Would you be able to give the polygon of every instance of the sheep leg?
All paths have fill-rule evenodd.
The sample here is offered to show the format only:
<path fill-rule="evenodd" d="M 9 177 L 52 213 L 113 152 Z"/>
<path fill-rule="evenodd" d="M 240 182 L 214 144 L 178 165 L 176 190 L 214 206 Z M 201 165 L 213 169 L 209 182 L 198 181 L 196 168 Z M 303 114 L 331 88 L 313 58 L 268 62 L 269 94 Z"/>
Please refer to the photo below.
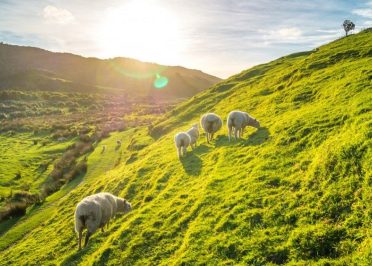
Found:
<path fill-rule="evenodd" d="M 178 158 L 182 157 L 181 156 L 181 148 L 179 147 L 177 147 L 177 150 Z"/>
<path fill-rule="evenodd" d="M 110 219 L 109 221 L 108 219 L 107 226 L 107 230 L 109 227 Z"/>
<path fill-rule="evenodd" d="M 209 143 L 209 133 L 206 133 L 207 143 Z"/>
<path fill-rule="evenodd" d="M 213 140 L 214 133 L 211 133 L 211 140 Z"/>
<path fill-rule="evenodd" d="M 82 235 L 82 231 L 79 231 L 78 234 L 78 249 L 81 250 L 81 245 Z"/>
<path fill-rule="evenodd" d="M 237 140 L 237 136 L 239 129 L 238 131 L 235 127 L 234 133 L 234 137 L 236 141 Z"/>
<path fill-rule="evenodd" d="M 89 239 L 91 235 L 92 234 L 88 231 L 87 231 L 85 239 L 84 247 L 86 247 L 88 243 Z"/>
<path fill-rule="evenodd" d="M 230 143 L 231 137 L 232 128 L 230 125 L 228 128 L 228 137 Z"/>

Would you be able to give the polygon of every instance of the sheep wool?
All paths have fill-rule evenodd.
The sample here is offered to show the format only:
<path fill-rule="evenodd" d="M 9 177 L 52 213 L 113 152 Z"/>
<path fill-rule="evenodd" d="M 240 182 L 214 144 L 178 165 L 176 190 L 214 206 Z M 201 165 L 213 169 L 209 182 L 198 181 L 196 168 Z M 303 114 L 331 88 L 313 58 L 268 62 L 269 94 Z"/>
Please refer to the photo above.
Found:
<path fill-rule="evenodd" d="M 231 133 L 234 132 L 234 136 L 235 140 L 241 138 L 244 132 L 245 127 L 250 126 L 257 128 L 261 127 L 259 121 L 249 115 L 248 113 L 240 111 L 233 111 L 231 112 L 230 112 L 227 119 L 228 134 L 229 142 L 231 138 Z"/>
<path fill-rule="evenodd" d="M 180 132 L 176 134 L 174 138 L 175 145 L 177 149 L 177 153 L 179 158 L 181 158 L 181 156 L 185 156 L 187 151 L 187 147 L 190 145 L 191 141 L 190 135 L 185 132 Z"/>
<path fill-rule="evenodd" d="M 208 143 L 212 140 L 214 135 L 222 126 L 222 120 L 217 114 L 211 113 L 207 113 L 202 116 L 200 122 L 201 126 L 205 132 L 206 134 L 207 141 Z"/>
<path fill-rule="evenodd" d="M 84 246 L 87 246 L 90 236 L 99 228 L 101 228 L 103 233 L 105 225 L 109 226 L 110 219 L 114 217 L 117 212 L 121 212 L 126 213 L 131 210 L 131 204 L 126 200 L 122 198 L 117 197 L 109 193 L 104 192 L 92 195 L 85 198 L 77 204 L 75 212 L 75 230 L 78 235 L 78 243 L 79 251 L 81 248 L 82 232 L 85 227 L 87 230 Z"/>
<path fill-rule="evenodd" d="M 190 136 L 190 145 L 192 149 L 196 147 L 196 144 L 199 137 L 199 128 L 198 124 L 194 124 L 186 133 Z"/>

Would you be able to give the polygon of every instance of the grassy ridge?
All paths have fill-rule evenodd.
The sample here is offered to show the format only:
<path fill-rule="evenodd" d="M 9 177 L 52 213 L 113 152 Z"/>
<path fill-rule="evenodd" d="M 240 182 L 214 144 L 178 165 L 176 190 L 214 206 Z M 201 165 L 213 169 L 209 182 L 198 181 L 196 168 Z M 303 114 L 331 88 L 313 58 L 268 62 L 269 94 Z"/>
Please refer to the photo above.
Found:
<path fill-rule="evenodd" d="M 87 168 L 97 172 L 55 203 L 51 209 L 52 215 L 10 247 L 11 242 L 3 243 L 0 260 L 4 264 L 60 264 L 65 265 L 84 264 L 137 265 L 222 264 L 265 265 L 286 264 L 293 265 L 324 264 L 341 265 L 355 263 L 366 266 L 372 260 L 372 234 L 371 124 L 372 32 L 366 31 L 331 43 L 313 51 L 291 55 L 240 73 L 183 103 L 165 116 L 163 121 L 152 128 L 150 133 L 157 140 L 151 140 L 145 129 L 127 132 L 125 136 L 129 144 L 123 153 L 126 157 L 109 172 L 95 168 L 93 162 Z M 185 158 L 178 160 L 173 143 L 173 136 L 177 131 L 184 130 L 197 121 L 203 112 L 212 111 L 225 116 L 233 109 L 245 110 L 260 120 L 262 128 L 258 130 L 249 129 L 243 141 L 228 143 L 225 126 L 211 145 L 202 139 L 197 148 Z M 109 191 L 127 198 L 132 202 L 134 210 L 127 215 L 119 217 L 105 233 L 96 232 L 88 248 L 76 252 L 76 237 L 73 231 L 73 213 L 76 203 L 84 196 L 99 191 Z M 6 233 L 10 236 L 21 226 L 17 224 Z M 95 158 L 93 154 L 87 160 Z"/>

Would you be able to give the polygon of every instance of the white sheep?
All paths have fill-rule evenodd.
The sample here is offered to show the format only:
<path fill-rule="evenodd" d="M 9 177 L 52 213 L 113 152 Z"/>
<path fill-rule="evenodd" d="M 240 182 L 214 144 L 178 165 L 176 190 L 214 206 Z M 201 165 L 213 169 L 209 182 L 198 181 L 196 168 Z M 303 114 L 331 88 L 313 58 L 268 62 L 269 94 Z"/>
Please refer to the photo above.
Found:
<path fill-rule="evenodd" d="M 123 212 L 125 213 L 131 211 L 131 204 L 126 200 L 122 198 L 117 197 L 109 193 L 104 192 L 85 197 L 82 201 L 77 204 L 75 212 L 75 230 L 78 235 L 78 245 L 79 251 L 81 248 L 82 232 L 85 227 L 87 230 L 84 246 L 86 246 L 88 242 L 91 235 L 100 227 L 103 233 L 105 225 L 109 226 L 110 219 L 116 215 L 116 212 Z"/>
<path fill-rule="evenodd" d="M 194 124 L 186 133 L 190 136 L 190 145 L 192 149 L 196 147 L 197 141 L 199 137 L 199 128 L 198 124 Z"/>
<path fill-rule="evenodd" d="M 246 126 L 251 126 L 257 128 L 261 127 L 259 121 L 249 115 L 248 113 L 240 111 L 234 111 L 230 112 L 227 119 L 228 134 L 229 142 L 231 138 L 231 133 L 234 132 L 235 141 L 238 137 L 239 140 L 242 137 L 244 130 Z"/>
<path fill-rule="evenodd" d="M 180 132 L 176 134 L 174 138 L 175 145 L 177 149 L 177 153 L 179 158 L 182 156 L 186 155 L 188 145 L 189 146 L 191 142 L 191 140 L 190 135 L 185 132 Z"/>
<path fill-rule="evenodd" d="M 211 141 L 213 139 L 214 133 L 216 133 L 222 126 L 222 120 L 217 114 L 211 113 L 207 113 L 202 116 L 200 122 L 202 127 L 206 133 L 207 142 Z"/>

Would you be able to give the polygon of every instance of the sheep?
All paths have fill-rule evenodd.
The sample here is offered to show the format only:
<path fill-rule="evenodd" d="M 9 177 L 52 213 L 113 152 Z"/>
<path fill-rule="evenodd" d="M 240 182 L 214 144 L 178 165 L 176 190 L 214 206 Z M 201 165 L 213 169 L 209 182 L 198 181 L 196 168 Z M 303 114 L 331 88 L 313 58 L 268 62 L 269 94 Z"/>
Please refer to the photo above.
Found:
<path fill-rule="evenodd" d="M 209 143 L 213 138 L 214 133 L 216 133 L 222 126 L 222 120 L 217 114 L 211 113 L 207 113 L 202 116 L 200 122 L 201 126 L 204 130 L 206 133 L 207 142 Z"/>
<path fill-rule="evenodd" d="M 177 149 L 177 153 L 179 158 L 182 156 L 186 155 L 187 149 L 191 142 L 191 138 L 190 135 L 185 132 L 180 132 L 176 134 L 174 138 L 175 145 Z"/>
<path fill-rule="evenodd" d="M 228 135 L 229 140 L 230 142 L 232 130 L 234 133 L 235 141 L 238 137 L 239 140 L 242 137 L 244 130 L 246 126 L 251 126 L 257 128 L 261 127 L 259 121 L 249 115 L 248 113 L 240 111 L 233 111 L 231 112 L 230 112 L 227 119 Z"/>
<path fill-rule="evenodd" d="M 198 124 L 194 124 L 186 133 L 190 136 L 190 145 L 192 149 L 196 147 L 197 141 L 197 140 L 199 137 L 199 128 Z"/>
<path fill-rule="evenodd" d="M 78 249 L 81 250 L 82 230 L 87 227 L 87 231 L 85 239 L 84 247 L 87 246 L 90 236 L 100 227 L 103 233 L 104 227 L 107 223 L 107 229 L 111 218 L 113 218 L 117 212 L 121 212 L 126 213 L 131 211 L 131 204 L 126 200 L 122 198 L 117 197 L 109 193 L 103 192 L 97 194 L 91 195 L 86 197 L 81 201 L 77 204 L 75 212 L 75 230 L 78 235 Z"/>

